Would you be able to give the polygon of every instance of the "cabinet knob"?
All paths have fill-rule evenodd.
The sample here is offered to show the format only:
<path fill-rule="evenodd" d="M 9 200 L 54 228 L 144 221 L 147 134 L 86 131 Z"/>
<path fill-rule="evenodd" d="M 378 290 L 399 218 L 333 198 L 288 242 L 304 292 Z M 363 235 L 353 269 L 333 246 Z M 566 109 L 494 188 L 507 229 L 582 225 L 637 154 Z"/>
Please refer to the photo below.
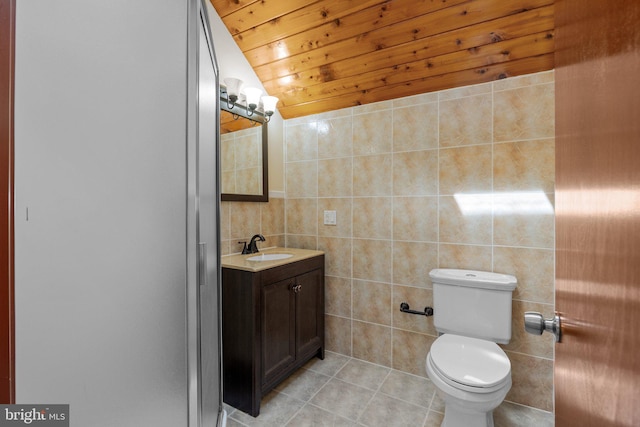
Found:
<path fill-rule="evenodd" d="M 296 285 L 291 288 L 295 293 L 297 293 L 301 291 L 301 285 Z"/>

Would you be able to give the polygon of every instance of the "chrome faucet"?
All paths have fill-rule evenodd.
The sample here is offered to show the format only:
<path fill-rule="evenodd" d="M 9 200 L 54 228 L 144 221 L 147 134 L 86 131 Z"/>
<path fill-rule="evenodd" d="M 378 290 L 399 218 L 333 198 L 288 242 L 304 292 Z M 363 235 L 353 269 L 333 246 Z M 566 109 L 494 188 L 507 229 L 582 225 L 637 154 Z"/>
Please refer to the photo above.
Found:
<path fill-rule="evenodd" d="M 249 243 L 248 247 L 247 247 L 245 242 L 245 246 L 243 249 L 242 254 L 251 254 L 259 252 L 257 245 L 257 240 L 264 242 L 265 240 L 264 236 L 260 234 L 255 234 L 251 239 Z"/>

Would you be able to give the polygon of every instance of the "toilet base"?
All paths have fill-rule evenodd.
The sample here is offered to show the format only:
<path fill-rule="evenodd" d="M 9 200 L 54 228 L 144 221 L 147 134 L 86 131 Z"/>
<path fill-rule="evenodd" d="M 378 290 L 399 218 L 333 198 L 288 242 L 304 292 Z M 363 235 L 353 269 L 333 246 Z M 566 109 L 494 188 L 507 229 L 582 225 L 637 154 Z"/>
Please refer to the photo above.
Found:
<path fill-rule="evenodd" d="M 445 403 L 445 415 L 441 427 L 494 427 L 493 411 L 485 412 L 472 412 L 464 411 L 450 403 L 448 404 Z"/>

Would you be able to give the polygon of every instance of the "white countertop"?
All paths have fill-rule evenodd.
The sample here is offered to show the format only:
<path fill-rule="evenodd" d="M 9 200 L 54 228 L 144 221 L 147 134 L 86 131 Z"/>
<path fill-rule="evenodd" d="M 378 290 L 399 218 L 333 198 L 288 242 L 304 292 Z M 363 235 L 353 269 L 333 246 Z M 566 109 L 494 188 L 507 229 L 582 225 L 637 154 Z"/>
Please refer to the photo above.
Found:
<path fill-rule="evenodd" d="M 244 255 L 240 254 L 228 255 L 221 257 L 222 267 L 248 271 L 251 272 L 256 272 L 282 265 L 310 258 L 324 254 L 322 251 L 294 248 L 273 247 L 273 248 L 264 249 L 257 253 Z M 265 261 L 250 261 L 247 259 L 264 254 L 274 254 L 272 253 L 283 254 L 291 254 L 291 257 L 284 259 Z"/>

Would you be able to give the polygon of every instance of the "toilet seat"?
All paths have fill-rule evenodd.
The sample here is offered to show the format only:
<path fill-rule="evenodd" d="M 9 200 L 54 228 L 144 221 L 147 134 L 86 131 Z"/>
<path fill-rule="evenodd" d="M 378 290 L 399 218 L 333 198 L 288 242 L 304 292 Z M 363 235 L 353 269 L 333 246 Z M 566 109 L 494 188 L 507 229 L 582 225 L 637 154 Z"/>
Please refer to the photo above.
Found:
<path fill-rule="evenodd" d="M 429 354 L 432 366 L 441 379 L 454 387 L 478 393 L 488 393 L 503 387 L 510 378 L 511 366 L 508 357 L 498 345 L 490 341 L 450 334 L 444 334 L 435 340 L 431 347 Z"/>

